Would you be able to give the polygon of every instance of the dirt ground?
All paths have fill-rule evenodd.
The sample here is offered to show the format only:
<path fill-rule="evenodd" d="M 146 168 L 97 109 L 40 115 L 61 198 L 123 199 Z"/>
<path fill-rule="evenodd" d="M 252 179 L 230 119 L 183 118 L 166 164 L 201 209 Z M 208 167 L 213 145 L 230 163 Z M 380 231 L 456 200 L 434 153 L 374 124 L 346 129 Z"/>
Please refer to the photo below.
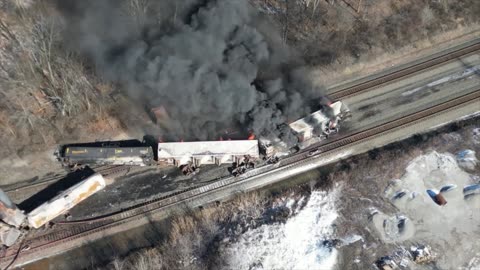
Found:
<path fill-rule="evenodd" d="M 124 138 L 139 138 L 158 130 L 148 118 L 144 110 L 126 99 L 115 83 L 102 80 L 82 57 L 66 50 L 62 34 L 62 20 L 49 1 L 18 1 L 2 0 L 0 16 L 0 61 L 2 65 L 0 89 L 0 138 L 2 142 L 0 166 L 0 184 L 20 182 L 59 169 L 51 155 L 58 144 Z M 262 1 L 252 0 L 253 6 L 271 18 L 276 30 L 283 33 L 284 42 L 298 51 L 299 59 L 306 62 L 307 66 L 312 67 L 312 78 L 321 85 L 333 85 L 334 74 L 339 76 L 335 81 L 343 81 L 346 76 L 360 75 L 359 70 L 371 72 L 392 62 L 381 62 L 393 56 L 401 60 L 406 55 L 442 41 L 455 39 L 477 29 L 475 11 L 479 8 L 478 1 L 467 1 L 461 5 L 450 1 L 444 1 L 443 5 L 421 1 L 405 1 L 393 3 L 385 0 L 373 5 L 371 1 L 335 1 L 334 5 L 326 1 Z M 412 22 L 421 21 L 412 31 L 403 31 L 410 17 Z M 445 21 L 438 23 L 440 16 Z M 377 19 L 368 21 L 372 16 Z"/>

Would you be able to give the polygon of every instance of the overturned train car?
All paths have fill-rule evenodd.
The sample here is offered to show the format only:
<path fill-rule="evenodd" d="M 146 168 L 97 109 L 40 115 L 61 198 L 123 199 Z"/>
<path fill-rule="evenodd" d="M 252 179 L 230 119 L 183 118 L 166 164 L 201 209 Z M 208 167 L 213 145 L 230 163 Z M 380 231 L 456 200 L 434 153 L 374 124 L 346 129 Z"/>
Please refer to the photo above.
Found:
<path fill-rule="evenodd" d="M 35 228 L 39 228 L 55 218 L 66 212 L 73 207 L 92 195 L 106 187 L 106 181 L 101 174 L 97 173 L 89 177 L 64 191 L 55 197 L 36 208 L 27 215 L 27 218 L 29 226 Z"/>
<path fill-rule="evenodd" d="M 53 198 L 39 206 L 27 214 L 17 208 L 3 191 L 0 190 L 0 244 L 7 246 L 13 245 L 24 232 L 29 228 L 33 228 L 37 229 L 41 227 L 62 214 L 63 214 L 81 202 L 105 187 L 106 183 L 102 175 L 95 173 L 71 187 L 63 191 Z"/>

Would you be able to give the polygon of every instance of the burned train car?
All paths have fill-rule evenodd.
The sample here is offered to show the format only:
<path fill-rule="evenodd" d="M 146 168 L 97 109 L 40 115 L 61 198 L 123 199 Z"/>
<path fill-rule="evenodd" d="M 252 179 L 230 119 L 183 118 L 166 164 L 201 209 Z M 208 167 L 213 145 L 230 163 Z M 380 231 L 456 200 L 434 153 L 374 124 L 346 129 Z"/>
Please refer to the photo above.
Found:
<path fill-rule="evenodd" d="M 306 117 L 298 120 L 290 124 L 290 128 L 294 131 L 298 138 L 300 142 L 304 142 L 311 139 L 316 136 L 317 137 L 328 138 L 329 135 L 337 133 L 339 130 L 339 123 L 350 117 L 350 112 L 346 106 L 342 102 L 338 101 L 326 107 L 326 109 L 314 112 Z"/>
<path fill-rule="evenodd" d="M 27 218 L 29 226 L 35 228 L 39 228 L 64 213 L 95 193 L 105 188 L 106 184 L 105 180 L 101 174 L 96 173 L 62 192 L 60 194 L 36 208 L 27 215 Z"/>
<path fill-rule="evenodd" d="M 242 164 L 252 166 L 252 162 L 259 157 L 258 144 L 258 140 L 229 140 L 225 141 L 207 141 L 158 143 L 158 163 L 161 165 L 171 165 L 180 167 L 185 174 L 190 174 L 196 172 L 201 165 L 212 164 L 220 165 L 223 164 L 231 164 L 235 167 L 243 166 Z"/>
<path fill-rule="evenodd" d="M 117 144 L 105 143 L 100 144 L 96 143 L 90 144 L 62 145 L 55 153 L 55 155 L 62 164 L 67 167 L 73 167 L 77 165 L 91 165 L 95 164 L 106 165 L 121 165 L 148 166 L 154 164 L 154 154 L 151 146 L 147 146 L 137 145 L 133 146 Z"/>
<path fill-rule="evenodd" d="M 283 156 L 287 156 L 307 147 L 312 144 L 326 139 L 332 135 L 338 133 L 341 124 L 345 121 L 351 118 L 351 113 L 347 106 L 342 101 L 338 101 L 334 103 L 329 103 L 323 106 L 321 110 L 316 111 L 309 115 L 301 119 L 295 121 L 289 124 L 289 127 L 298 139 L 298 144 L 293 146 L 289 146 L 284 142 L 279 139 L 274 139 L 260 138 L 260 147 L 264 155 L 269 159 L 275 159 L 277 160 Z"/>

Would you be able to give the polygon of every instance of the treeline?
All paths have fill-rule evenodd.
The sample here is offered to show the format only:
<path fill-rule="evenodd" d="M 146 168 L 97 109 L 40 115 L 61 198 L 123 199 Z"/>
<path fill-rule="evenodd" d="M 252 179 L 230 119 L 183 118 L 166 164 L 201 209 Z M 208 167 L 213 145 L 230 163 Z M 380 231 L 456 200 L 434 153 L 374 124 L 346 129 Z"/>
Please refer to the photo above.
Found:
<path fill-rule="evenodd" d="M 480 21 L 480 1 L 472 0 L 459 1 L 445 0 L 417 0 L 395 1 L 384 0 L 342 1 L 318 1 L 314 0 L 306 1 L 252 0 L 252 2 L 267 14 L 273 18 L 282 29 L 285 42 L 299 50 L 308 64 L 313 65 L 323 65 L 330 64 L 343 57 L 359 58 L 370 51 L 375 50 L 392 51 L 421 39 L 432 37 L 441 32 L 454 29 L 461 25 L 465 26 Z"/>

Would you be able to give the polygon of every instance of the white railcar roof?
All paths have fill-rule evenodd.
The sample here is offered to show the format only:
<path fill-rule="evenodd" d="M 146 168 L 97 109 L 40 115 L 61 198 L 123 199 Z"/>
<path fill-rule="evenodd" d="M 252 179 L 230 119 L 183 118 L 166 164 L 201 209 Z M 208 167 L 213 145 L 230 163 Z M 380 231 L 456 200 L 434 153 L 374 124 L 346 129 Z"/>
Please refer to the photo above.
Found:
<path fill-rule="evenodd" d="M 313 127 L 329 121 L 329 118 L 321 111 L 317 111 L 304 118 L 298 120 L 294 122 L 289 125 L 295 132 L 300 133 L 304 131 L 309 129 L 313 129 Z"/>
<path fill-rule="evenodd" d="M 294 122 L 293 122 L 289 125 L 295 132 L 300 133 L 306 130 L 312 129 L 316 126 L 318 126 L 321 124 L 326 124 L 330 120 L 322 111 L 318 110 L 307 116 Z M 343 104 L 340 100 L 330 105 L 333 111 L 334 116 L 335 115 L 339 115 L 341 112 Z"/>
<path fill-rule="evenodd" d="M 237 155 L 244 155 L 257 156 L 259 155 L 258 146 L 258 140 L 226 140 L 224 141 L 208 141 L 186 142 L 180 142 L 158 143 L 158 158 L 175 158 L 187 156 L 198 156 L 209 155 L 214 156 Z"/>

